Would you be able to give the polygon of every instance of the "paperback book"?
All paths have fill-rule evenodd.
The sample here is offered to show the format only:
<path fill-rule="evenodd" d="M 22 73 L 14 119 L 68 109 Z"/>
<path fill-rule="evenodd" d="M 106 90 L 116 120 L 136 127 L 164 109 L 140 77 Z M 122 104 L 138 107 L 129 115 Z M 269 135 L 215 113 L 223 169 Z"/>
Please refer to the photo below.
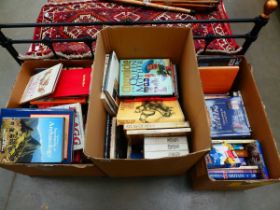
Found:
<path fill-rule="evenodd" d="M 1 137 L 1 152 L 0 156 L 1 162 L 5 162 L 26 163 L 61 163 L 63 160 L 63 145 L 64 123 L 64 118 L 2 118 Z"/>
<path fill-rule="evenodd" d="M 171 63 L 169 59 L 128 59 L 126 60 L 120 60 L 119 92 L 119 96 L 122 97 L 150 96 L 171 96 L 175 94 L 174 82 Z"/>
<path fill-rule="evenodd" d="M 221 98 L 209 99 L 205 100 L 210 120 L 211 134 L 212 139 L 226 138 L 247 138 L 251 136 L 251 131 L 249 123 L 244 105 L 241 96 L 234 96 L 227 98 Z"/>
<path fill-rule="evenodd" d="M 170 101 L 155 101 L 133 102 L 129 102 L 121 101 L 119 107 L 117 115 L 117 124 L 119 125 L 137 123 L 142 123 L 165 122 L 184 122 L 185 118 L 179 103 L 178 100 L 174 100 Z"/>

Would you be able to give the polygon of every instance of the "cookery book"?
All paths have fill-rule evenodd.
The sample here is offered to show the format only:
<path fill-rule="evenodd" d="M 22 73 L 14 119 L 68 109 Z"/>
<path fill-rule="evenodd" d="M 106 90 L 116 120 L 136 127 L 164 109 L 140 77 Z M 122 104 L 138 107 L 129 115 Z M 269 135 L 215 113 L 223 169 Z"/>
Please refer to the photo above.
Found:
<path fill-rule="evenodd" d="M 45 70 L 30 77 L 28 84 L 27 84 L 20 101 L 21 104 L 24 103 L 28 102 L 35 99 L 43 97 L 49 95 L 54 92 L 57 82 L 59 78 L 62 67 L 61 63 L 58 64 Z"/>
<path fill-rule="evenodd" d="M 122 97 L 148 96 L 172 96 L 175 92 L 173 75 L 171 63 L 169 59 L 127 59 L 125 60 L 120 60 L 119 92 L 119 96 Z"/>
<path fill-rule="evenodd" d="M 64 118 L 2 118 L 1 137 L 1 152 L 0 156 L 1 162 L 29 163 L 61 163 L 63 160 L 63 150 Z"/>

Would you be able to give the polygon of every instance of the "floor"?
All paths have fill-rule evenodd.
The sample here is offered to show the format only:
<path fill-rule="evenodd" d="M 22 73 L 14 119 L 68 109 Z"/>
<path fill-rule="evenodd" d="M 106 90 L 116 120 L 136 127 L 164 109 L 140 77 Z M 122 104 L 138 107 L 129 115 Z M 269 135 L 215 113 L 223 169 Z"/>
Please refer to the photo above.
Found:
<path fill-rule="evenodd" d="M 53 209 L 58 210 L 65 209 L 69 210 L 86 209 L 155 209 L 201 209 L 205 210 L 242 209 L 252 210 L 261 209 L 280 210 L 280 184 L 276 184 L 246 191 L 204 192 L 193 191 L 189 179 L 185 176 L 172 177 L 128 178 L 115 179 L 109 178 L 34 178 L 10 172 L 0 168 L 0 210 L 33 209 L 40 209 L 44 210 Z M 247 53 L 248 60 L 254 67 L 254 74 L 264 103 L 274 135 L 278 142 L 278 149 L 280 144 L 280 112 L 279 108 L 280 100 L 279 94 L 280 86 L 280 56 L 279 52 L 280 46 L 280 12 L 279 10 L 272 15 L 269 23 L 261 33 L 259 38 L 253 45 Z M 0 23 L 34 22 L 41 7 L 45 1 L 41 0 L 0 0 Z M 5 106 L 14 80 L 19 69 L 18 65 L 4 49 L 0 48 L 0 86 L 1 92 L 0 107 Z M 264 0 L 252 0 L 248 1 L 238 0 L 233 1 L 224 0 L 227 9 L 230 17 L 253 17 L 260 13 Z M 32 38 L 32 29 L 30 29 L 4 31 L 14 38 Z M 233 25 L 234 31 L 238 32 L 249 27 Z M 27 46 L 16 46 L 21 51 L 27 50 Z"/>

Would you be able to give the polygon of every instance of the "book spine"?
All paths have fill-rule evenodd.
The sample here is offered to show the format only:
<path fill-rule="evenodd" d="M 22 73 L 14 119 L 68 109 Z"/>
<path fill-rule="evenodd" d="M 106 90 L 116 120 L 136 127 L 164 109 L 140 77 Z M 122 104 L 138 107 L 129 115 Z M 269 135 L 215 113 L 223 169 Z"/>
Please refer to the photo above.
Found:
<path fill-rule="evenodd" d="M 225 172 L 219 173 L 213 172 L 209 172 L 208 174 L 210 178 L 218 180 L 241 180 L 245 179 L 243 180 L 252 179 L 258 179 L 258 173 L 229 173 Z"/>
<path fill-rule="evenodd" d="M 174 128 L 179 128 L 190 127 L 189 122 L 175 122 L 173 123 L 145 123 L 129 124 L 125 124 L 124 127 L 125 130 L 133 130 L 150 129 L 157 129 Z"/>
<path fill-rule="evenodd" d="M 111 133 L 110 135 L 111 131 L 111 118 L 109 114 L 107 114 L 106 119 L 105 137 L 104 148 L 104 158 L 110 158 L 110 141 Z"/>

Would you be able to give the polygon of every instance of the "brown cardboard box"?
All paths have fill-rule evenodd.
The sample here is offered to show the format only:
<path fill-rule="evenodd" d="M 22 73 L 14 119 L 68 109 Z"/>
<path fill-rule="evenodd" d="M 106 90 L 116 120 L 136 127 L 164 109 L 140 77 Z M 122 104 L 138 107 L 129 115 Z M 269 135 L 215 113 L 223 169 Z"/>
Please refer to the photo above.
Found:
<path fill-rule="evenodd" d="M 192 183 L 194 189 L 205 190 L 235 190 L 248 189 L 265 185 L 273 183 L 280 181 L 280 161 L 275 140 L 270 129 L 266 113 L 253 77 L 251 67 L 244 58 L 240 66 L 239 72 L 235 81 L 233 89 L 240 90 L 243 98 L 246 110 L 252 130 L 252 138 L 259 140 L 261 144 L 266 165 L 267 165 L 270 177 L 270 180 L 250 180 L 238 181 L 233 180 L 219 181 L 213 180 L 208 177 L 206 166 L 204 159 L 202 159 L 196 164 L 192 170 Z"/>
<path fill-rule="evenodd" d="M 37 176 L 102 176 L 103 174 L 93 163 L 91 164 L 52 164 L 54 165 L 46 164 L 0 164 L 1 167 L 17 172 L 28 175 Z M 34 68 L 49 67 L 61 62 L 66 66 L 76 67 L 89 67 L 92 65 L 92 61 L 88 60 L 81 61 L 64 61 L 66 60 L 50 61 L 35 60 L 31 61 L 25 61 L 22 66 L 20 71 L 17 77 L 10 97 L 7 103 L 7 108 L 12 108 L 19 107 L 19 102 L 22 94 L 28 82 Z"/>
<path fill-rule="evenodd" d="M 203 99 L 203 95 L 198 72 L 192 34 L 191 30 L 187 28 L 135 27 L 109 27 L 101 31 L 98 35 L 95 55 L 93 77 L 90 97 L 89 102 L 88 121 L 86 127 L 86 135 L 85 154 L 92 159 L 97 166 L 109 176 L 143 176 L 174 175 L 183 174 L 210 150 L 210 131 L 207 122 L 206 111 Z M 105 54 L 114 50 L 119 58 L 170 58 L 172 62 L 176 64 L 178 68 L 178 74 L 180 98 L 181 106 L 190 123 L 192 130 L 192 139 L 189 141 L 191 153 L 186 156 L 151 160 L 135 160 L 117 159 L 113 160 L 103 159 L 104 141 L 106 112 L 100 97 L 102 84 Z"/>

